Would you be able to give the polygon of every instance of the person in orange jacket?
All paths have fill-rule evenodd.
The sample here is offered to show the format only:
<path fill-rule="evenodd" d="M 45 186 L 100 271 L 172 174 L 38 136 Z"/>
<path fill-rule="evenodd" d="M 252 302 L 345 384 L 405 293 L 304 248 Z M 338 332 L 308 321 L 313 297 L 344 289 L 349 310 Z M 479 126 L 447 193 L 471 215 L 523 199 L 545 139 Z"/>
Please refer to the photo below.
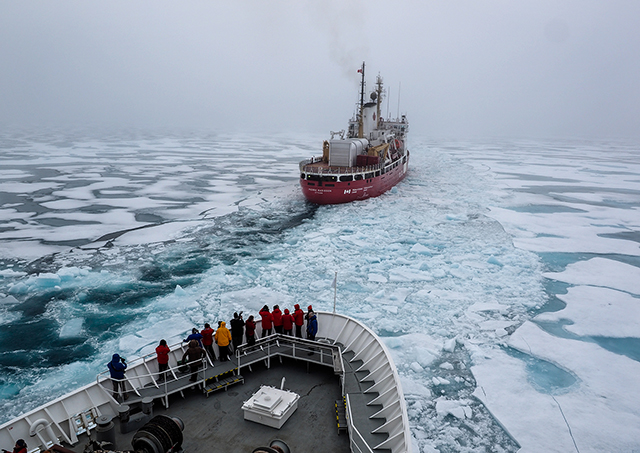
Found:
<path fill-rule="evenodd" d="M 226 327 L 226 322 L 222 321 L 214 336 L 214 337 L 219 349 L 220 359 L 222 361 L 227 361 L 229 358 L 229 345 L 232 341 L 232 337 L 230 331 Z"/>

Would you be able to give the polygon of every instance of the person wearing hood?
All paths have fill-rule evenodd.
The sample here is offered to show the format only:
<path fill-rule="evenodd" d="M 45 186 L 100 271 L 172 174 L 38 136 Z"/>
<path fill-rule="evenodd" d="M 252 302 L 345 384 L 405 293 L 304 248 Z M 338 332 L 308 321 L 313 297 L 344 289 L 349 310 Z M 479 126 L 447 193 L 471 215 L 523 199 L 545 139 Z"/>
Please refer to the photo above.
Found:
<path fill-rule="evenodd" d="M 125 388 L 125 372 L 127 365 L 124 358 L 122 358 L 117 354 L 113 354 L 111 362 L 107 364 L 113 384 L 113 396 L 117 401 L 123 394 L 125 400 L 129 396 L 127 396 Z M 122 394 L 119 392 L 122 391 Z"/>
<path fill-rule="evenodd" d="M 190 382 L 197 382 L 197 376 L 198 370 L 202 363 L 202 359 L 206 356 L 206 352 L 203 348 L 199 346 L 198 341 L 194 339 L 195 340 L 190 340 L 188 347 L 183 356 L 182 361 L 183 365 L 188 363 L 191 373 Z"/>
<path fill-rule="evenodd" d="M 313 310 L 311 304 L 308 308 L 308 311 L 305 317 L 307 320 L 307 339 L 314 340 L 318 330 L 317 316 Z"/>
<path fill-rule="evenodd" d="M 299 304 L 295 304 L 294 307 L 294 311 L 293 315 L 294 321 L 296 328 L 295 336 L 299 338 L 302 338 L 302 327 L 304 324 L 304 313 L 301 309 Z"/>
<path fill-rule="evenodd" d="M 166 377 L 166 371 L 168 367 L 170 349 L 167 344 L 166 340 L 162 339 L 158 345 L 155 350 L 157 355 L 157 359 L 159 370 L 159 380 L 165 381 Z"/>
<path fill-rule="evenodd" d="M 246 334 L 247 344 L 250 346 L 255 344 L 255 332 L 256 324 L 254 320 L 254 316 L 252 314 L 247 320 L 245 325 L 246 329 Z"/>
<path fill-rule="evenodd" d="M 213 342 L 213 337 L 214 331 L 211 327 L 209 323 L 205 323 L 204 328 L 201 332 L 203 349 L 209 354 L 211 360 L 214 361 L 216 360 L 215 352 L 212 346 Z"/>
<path fill-rule="evenodd" d="M 282 334 L 283 329 L 282 324 L 282 313 L 280 309 L 279 310 L 279 305 L 274 305 L 272 312 L 273 328 L 274 326 L 275 333 Z"/>
<path fill-rule="evenodd" d="M 27 453 L 27 446 L 26 442 L 22 439 L 18 439 L 13 449 L 13 451 L 2 449 L 3 453 Z"/>
<path fill-rule="evenodd" d="M 282 318 L 282 323 L 283 333 L 290 336 L 292 335 L 293 325 L 293 317 L 290 313 L 289 309 L 285 309 Z"/>
<path fill-rule="evenodd" d="M 229 358 L 229 345 L 232 340 L 230 331 L 226 327 L 226 322 L 222 321 L 214 336 L 219 349 L 220 361 L 227 361 Z"/>
<path fill-rule="evenodd" d="M 272 331 L 272 316 L 267 305 L 265 305 L 259 313 L 261 317 L 262 331 L 262 338 L 267 337 L 265 336 L 271 335 Z"/>

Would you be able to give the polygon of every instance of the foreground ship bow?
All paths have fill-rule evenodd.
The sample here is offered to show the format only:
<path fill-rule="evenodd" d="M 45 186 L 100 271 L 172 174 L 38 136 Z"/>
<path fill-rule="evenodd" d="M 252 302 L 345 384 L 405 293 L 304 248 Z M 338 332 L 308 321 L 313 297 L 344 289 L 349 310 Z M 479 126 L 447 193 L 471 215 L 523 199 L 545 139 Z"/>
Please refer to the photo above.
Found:
<path fill-rule="evenodd" d="M 380 112 L 383 93 L 382 80 L 379 75 L 376 80 L 376 89 L 371 93 L 369 102 L 365 102 L 364 62 L 360 71 L 362 75 L 359 108 L 356 117 L 351 119 L 346 137 L 344 131 L 333 133 L 331 139 L 323 143 L 323 157 L 314 157 L 300 163 L 301 185 L 303 193 L 309 201 L 319 204 L 337 204 L 379 196 L 391 188 L 405 177 L 408 169 L 409 153 L 405 146 L 405 142 L 409 127 L 405 115 L 395 119 L 382 119 Z"/>

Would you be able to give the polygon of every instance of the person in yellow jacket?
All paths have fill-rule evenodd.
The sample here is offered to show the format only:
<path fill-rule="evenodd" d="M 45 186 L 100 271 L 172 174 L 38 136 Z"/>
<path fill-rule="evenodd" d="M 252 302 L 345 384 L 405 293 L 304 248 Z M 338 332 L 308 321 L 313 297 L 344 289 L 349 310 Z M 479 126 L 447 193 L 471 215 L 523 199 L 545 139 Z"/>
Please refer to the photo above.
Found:
<path fill-rule="evenodd" d="M 229 358 L 229 345 L 232 339 L 230 331 L 226 327 L 225 321 L 221 322 L 219 327 L 214 335 L 214 337 L 219 349 L 220 361 L 227 361 Z"/>

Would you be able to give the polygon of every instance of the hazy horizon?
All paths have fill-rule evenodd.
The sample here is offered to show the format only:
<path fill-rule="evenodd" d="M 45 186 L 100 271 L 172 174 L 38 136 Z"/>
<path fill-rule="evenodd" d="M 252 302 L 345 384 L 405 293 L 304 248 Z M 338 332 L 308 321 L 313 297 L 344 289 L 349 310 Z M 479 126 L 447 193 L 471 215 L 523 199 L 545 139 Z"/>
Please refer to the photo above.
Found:
<path fill-rule="evenodd" d="M 216 132 L 282 132 L 297 130 L 321 133 L 344 128 L 358 97 L 358 67 L 366 60 L 369 88 L 380 72 L 389 91 L 389 114 L 407 113 L 414 134 L 437 137 L 640 138 L 640 61 L 637 57 L 640 35 L 636 25 L 640 4 L 631 1 L 445 2 L 326 1 L 281 1 L 268 4 L 249 0 L 232 3 L 174 2 L 2 2 L 0 10 L 0 127 L 75 127 L 207 129 Z"/>

